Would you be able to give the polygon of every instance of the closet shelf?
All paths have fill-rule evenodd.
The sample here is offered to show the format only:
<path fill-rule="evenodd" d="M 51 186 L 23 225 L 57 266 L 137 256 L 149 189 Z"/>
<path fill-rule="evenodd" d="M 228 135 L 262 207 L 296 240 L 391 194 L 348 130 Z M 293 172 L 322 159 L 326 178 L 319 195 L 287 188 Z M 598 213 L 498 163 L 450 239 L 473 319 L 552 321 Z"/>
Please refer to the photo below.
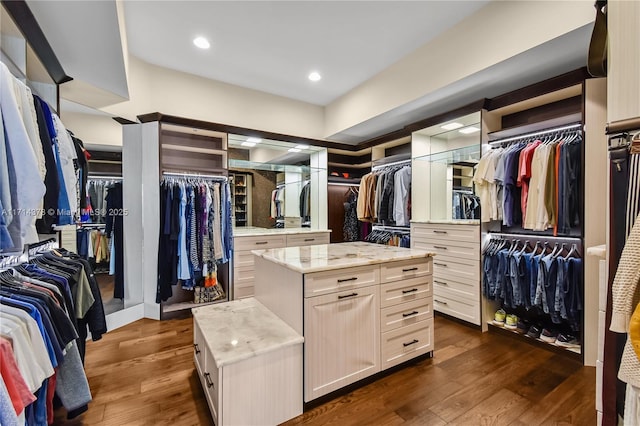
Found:
<path fill-rule="evenodd" d="M 209 154 L 222 155 L 226 156 L 227 154 L 225 150 L 207 148 L 203 148 L 190 146 L 179 145 L 169 144 L 163 144 L 162 147 L 163 150 L 170 150 L 188 152 L 200 153 Z"/>
<path fill-rule="evenodd" d="M 533 345 L 538 346 L 557 353 L 562 354 L 581 361 L 582 357 L 580 348 L 567 348 L 556 345 L 552 343 L 546 342 L 538 338 L 532 338 L 517 332 L 517 331 L 495 325 L 492 321 L 487 321 L 489 331 L 504 335 L 518 340 L 528 342 Z"/>

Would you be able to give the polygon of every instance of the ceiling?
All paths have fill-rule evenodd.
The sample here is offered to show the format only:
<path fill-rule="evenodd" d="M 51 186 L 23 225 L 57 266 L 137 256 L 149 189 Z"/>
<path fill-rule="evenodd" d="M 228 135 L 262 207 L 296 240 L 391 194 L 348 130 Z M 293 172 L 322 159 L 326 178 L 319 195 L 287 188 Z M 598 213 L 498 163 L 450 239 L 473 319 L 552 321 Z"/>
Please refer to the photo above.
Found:
<path fill-rule="evenodd" d="M 152 64 L 319 105 L 326 105 L 381 71 L 487 4 L 487 0 L 466 1 L 125 1 L 124 6 L 128 43 L 130 53 Z M 191 43 L 195 36 L 204 36 L 211 42 L 211 49 L 201 51 Z M 310 71 L 318 71 L 324 77 L 316 83 L 307 80 Z"/>
<path fill-rule="evenodd" d="M 26 0 L 67 73 L 73 77 L 77 92 L 85 96 L 80 102 L 97 108 L 125 100 L 128 92 L 122 37 L 126 36 L 124 51 L 145 61 L 161 66 L 265 92 L 324 106 L 339 98 L 488 4 L 489 0 L 455 1 L 157 1 L 112 0 L 90 1 Z M 592 25 L 587 25 L 562 36 L 357 125 L 328 136 L 328 140 L 354 145 L 401 128 L 413 122 L 464 106 L 479 99 L 492 97 L 584 66 Z M 212 44 L 210 50 L 199 50 L 192 43 L 194 36 L 206 36 Z M 324 76 L 315 84 L 306 78 L 314 69 Z M 442 67 L 441 58 L 434 58 L 434 63 Z M 63 108 L 78 108 L 66 103 Z"/>

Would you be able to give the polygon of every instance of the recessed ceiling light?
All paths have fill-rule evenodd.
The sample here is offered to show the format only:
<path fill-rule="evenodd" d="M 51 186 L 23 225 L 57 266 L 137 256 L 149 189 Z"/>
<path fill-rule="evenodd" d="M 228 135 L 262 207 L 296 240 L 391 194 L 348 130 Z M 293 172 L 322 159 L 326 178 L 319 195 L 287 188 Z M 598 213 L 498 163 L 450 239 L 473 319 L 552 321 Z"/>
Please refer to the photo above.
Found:
<path fill-rule="evenodd" d="M 205 38 L 200 36 L 195 38 L 194 38 L 193 42 L 195 46 L 201 49 L 206 49 L 210 48 L 210 44 L 208 40 Z"/>
<path fill-rule="evenodd" d="M 245 140 L 248 142 L 256 144 L 256 143 L 260 143 L 262 140 L 261 138 L 253 137 L 249 137 Z"/>
<path fill-rule="evenodd" d="M 297 148 L 291 148 L 287 151 L 290 152 L 294 152 L 292 153 L 300 152 L 301 150 Z"/>
<path fill-rule="evenodd" d="M 295 149 L 299 149 L 301 150 L 310 148 L 309 147 L 309 145 L 308 145 L 300 144 L 302 145 L 297 145 L 296 144 Z"/>
<path fill-rule="evenodd" d="M 243 143 L 242 141 L 241 146 L 251 147 L 254 147 L 256 144 L 257 143 L 246 141 L 244 142 Z"/>
<path fill-rule="evenodd" d="M 314 71 L 315 72 L 311 72 L 308 76 L 308 79 L 314 82 L 320 81 L 322 77 L 318 72 Z"/>
<path fill-rule="evenodd" d="M 464 134 L 468 134 L 480 131 L 480 129 L 474 126 L 470 126 L 459 130 L 459 132 Z"/>
<path fill-rule="evenodd" d="M 453 122 L 451 123 L 446 124 L 440 127 L 443 129 L 448 130 L 454 130 L 463 127 L 463 124 L 455 122 Z"/>

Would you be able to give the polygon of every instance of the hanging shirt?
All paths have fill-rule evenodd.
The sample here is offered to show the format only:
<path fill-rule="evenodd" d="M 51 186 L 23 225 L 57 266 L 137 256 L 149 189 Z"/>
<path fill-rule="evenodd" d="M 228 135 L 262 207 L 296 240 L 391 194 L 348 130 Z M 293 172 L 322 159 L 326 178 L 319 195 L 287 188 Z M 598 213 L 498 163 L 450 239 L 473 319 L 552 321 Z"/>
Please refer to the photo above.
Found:
<path fill-rule="evenodd" d="M 411 190 L 411 166 L 404 166 L 395 174 L 394 189 L 394 217 L 397 226 L 409 226 L 410 222 L 409 207 L 409 198 Z"/>

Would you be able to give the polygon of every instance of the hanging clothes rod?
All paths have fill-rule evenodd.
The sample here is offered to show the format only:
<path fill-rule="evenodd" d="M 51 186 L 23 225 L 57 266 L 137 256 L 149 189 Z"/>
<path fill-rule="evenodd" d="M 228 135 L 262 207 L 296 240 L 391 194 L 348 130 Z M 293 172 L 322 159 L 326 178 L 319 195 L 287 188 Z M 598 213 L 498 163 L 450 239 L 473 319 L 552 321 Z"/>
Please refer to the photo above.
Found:
<path fill-rule="evenodd" d="M 412 159 L 408 159 L 406 160 L 402 160 L 379 165 L 372 166 L 372 171 L 378 170 L 384 168 L 394 166 L 407 164 L 411 164 Z"/>
<path fill-rule="evenodd" d="M 162 172 L 164 178 L 166 176 L 171 177 L 194 178 L 217 180 L 225 181 L 228 179 L 226 176 L 216 175 L 196 174 L 188 173 L 166 172 Z"/>
<path fill-rule="evenodd" d="M 558 237 L 536 234 L 519 234 L 497 233 L 491 233 L 486 234 L 491 238 L 507 240 L 511 240 L 515 239 L 523 241 L 527 240 L 531 242 L 535 242 L 538 241 L 542 242 L 546 241 L 551 242 L 577 244 L 580 248 L 582 244 L 582 239 L 578 237 Z"/>
<path fill-rule="evenodd" d="M 338 186 L 357 187 L 359 186 L 359 183 L 350 183 L 332 182 L 327 182 L 327 185 Z"/>
<path fill-rule="evenodd" d="M 89 180 L 123 180 L 123 177 L 121 176 L 106 176 L 91 175 L 87 176 L 88 181 Z"/>
<path fill-rule="evenodd" d="M 524 134 L 503 139 L 499 139 L 494 141 L 490 141 L 488 145 L 496 145 L 528 138 L 538 136 L 569 130 L 579 130 L 582 126 L 581 122 L 574 124 L 553 128 L 541 131 Z"/>
<path fill-rule="evenodd" d="M 397 231 L 410 232 L 410 227 L 387 225 L 374 224 L 372 227 L 372 230 L 391 231 Z"/>

